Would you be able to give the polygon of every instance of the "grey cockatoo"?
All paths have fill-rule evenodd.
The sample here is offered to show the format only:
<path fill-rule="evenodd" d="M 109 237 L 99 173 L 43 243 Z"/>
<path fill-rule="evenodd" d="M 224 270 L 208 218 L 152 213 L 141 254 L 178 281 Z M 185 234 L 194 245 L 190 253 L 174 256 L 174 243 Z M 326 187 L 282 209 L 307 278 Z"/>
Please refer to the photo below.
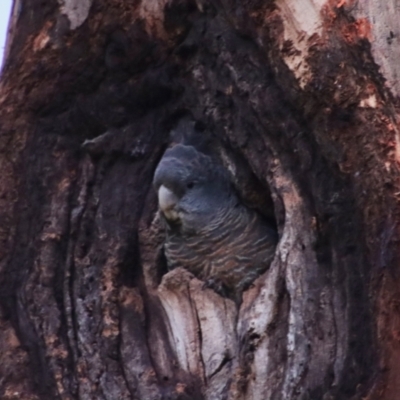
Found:
<path fill-rule="evenodd" d="M 178 144 L 166 151 L 158 165 L 154 177 L 154 186 L 158 194 L 159 208 L 166 222 L 166 239 L 164 248 L 169 269 L 183 267 L 221 294 L 240 302 L 243 291 L 262 273 L 268 268 L 274 256 L 277 240 L 276 229 L 257 212 L 243 205 L 236 194 L 227 171 L 209 155 L 203 153 L 190 145 Z"/>

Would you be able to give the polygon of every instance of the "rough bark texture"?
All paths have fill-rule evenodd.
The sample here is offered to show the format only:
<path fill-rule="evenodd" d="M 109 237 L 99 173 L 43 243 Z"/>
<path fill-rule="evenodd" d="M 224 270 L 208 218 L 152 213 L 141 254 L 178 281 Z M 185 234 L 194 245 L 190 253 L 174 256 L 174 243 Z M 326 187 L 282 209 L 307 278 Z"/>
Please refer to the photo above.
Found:
<path fill-rule="evenodd" d="M 390 5 L 371 21 L 376 1 L 364 1 L 362 7 L 343 1 L 303 0 L 250 1 L 164 0 L 15 1 L 6 63 L 2 73 L 0 105 L 0 399 L 247 399 L 396 399 L 399 392 L 399 292 L 398 163 L 400 159 L 396 104 L 399 84 L 385 85 L 396 80 L 398 65 L 390 58 L 380 71 L 378 65 L 382 42 L 374 41 L 375 25 L 390 21 Z M 245 202 L 276 221 L 280 239 L 272 267 L 246 292 L 240 309 L 230 300 L 220 297 L 183 269 L 167 272 L 162 250 L 164 235 L 157 214 L 157 199 L 150 182 L 157 163 L 169 143 L 169 130 L 181 115 L 190 113 L 214 138 L 217 151 L 231 173 Z M 397 31 L 393 31 L 392 44 L 399 53 Z"/>

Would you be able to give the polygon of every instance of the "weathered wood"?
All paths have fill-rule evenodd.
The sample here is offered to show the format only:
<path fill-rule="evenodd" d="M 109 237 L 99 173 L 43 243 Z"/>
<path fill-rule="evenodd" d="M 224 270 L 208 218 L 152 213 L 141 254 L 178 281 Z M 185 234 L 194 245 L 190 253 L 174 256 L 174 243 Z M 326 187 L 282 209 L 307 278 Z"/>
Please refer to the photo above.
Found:
<path fill-rule="evenodd" d="M 6 399 L 313 399 L 394 399 L 398 392 L 398 289 L 399 285 L 398 226 L 399 163 L 397 100 L 398 51 L 397 30 L 393 27 L 389 53 L 380 32 L 390 22 L 395 0 L 382 7 L 369 0 L 361 4 L 319 0 L 233 1 L 209 2 L 204 0 L 132 1 L 109 0 L 46 2 L 15 2 L 0 97 L 0 397 Z M 245 294 L 240 310 L 231 300 L 220 297 L 183 268 L 168 272 L 162 250 L 164 234 L 157 212 L 157 198 L 151 184 L 155 167 L 170 142 L 169 131 L 182 115 L 188 114 L 200 122 L 213 140 L 215 150 L 229 171 L 243 201 L 277 223 L 280 239 L 272 266 Z"/>

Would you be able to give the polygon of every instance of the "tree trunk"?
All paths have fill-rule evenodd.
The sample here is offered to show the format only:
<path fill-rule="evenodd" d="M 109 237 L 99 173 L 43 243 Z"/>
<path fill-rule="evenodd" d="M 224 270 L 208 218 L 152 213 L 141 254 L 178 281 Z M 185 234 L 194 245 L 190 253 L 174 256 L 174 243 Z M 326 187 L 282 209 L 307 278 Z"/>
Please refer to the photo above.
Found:
<path fill-rule="evenodd" d="M 398 104 L 400 67 L 399 22 L 396 0 L 355 2 L 311 0 L 239 1 L 175 0 L 166 1 L 73 0 L 25 1 L 15 0 L 0 91 L 0 399 L 203 399 L 214 400 L 311 399 L 396 399 L 400 390 L 399 238 L 399 160 Z M 217 294 L 184 269 L 167 270 L 162 248 L 165 235 L 160 223 L 152 177 L 158 161 L 170 143 L 169 131 L 182 115 L 191 115 L 214 138 L 215 150 L 232 175 L 237 190 L 246 203 L 276 221 L 280 237 L 272 266 L 244 293 L 241 307 Z"/>

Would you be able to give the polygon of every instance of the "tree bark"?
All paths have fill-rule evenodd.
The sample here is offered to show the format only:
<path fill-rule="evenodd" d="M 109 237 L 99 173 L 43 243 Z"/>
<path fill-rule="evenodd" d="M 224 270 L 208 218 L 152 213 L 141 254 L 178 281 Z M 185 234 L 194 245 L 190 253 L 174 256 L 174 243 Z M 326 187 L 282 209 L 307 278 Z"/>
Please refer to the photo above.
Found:
<path fill-rule="evenodd" d="M 399 301 L 399 135 L 398 131 L 399 59 L 398 18 L 394 21 L 395 3 L 307 0 L 243 1 L 172 0 L 158 1 L 81 0 L 14 2 L 0 93 L 0 399 L 228 399 L 232 400 L 285 399 L 396 399 L 400 390 Z M 171 141 L 169 131 L 182 115 L 192 115 L 213 138 L 216 152 L 229 171 L 242 200 L 276 222 L 280 236 L 275 258 L 268 271 L 245 292 L 241 306 L 216 294 L 183 268 L 168 271 L 163 254 L 164 231 L 157 211 L 157 199 L 151 183 L 156 164 Z"/>

